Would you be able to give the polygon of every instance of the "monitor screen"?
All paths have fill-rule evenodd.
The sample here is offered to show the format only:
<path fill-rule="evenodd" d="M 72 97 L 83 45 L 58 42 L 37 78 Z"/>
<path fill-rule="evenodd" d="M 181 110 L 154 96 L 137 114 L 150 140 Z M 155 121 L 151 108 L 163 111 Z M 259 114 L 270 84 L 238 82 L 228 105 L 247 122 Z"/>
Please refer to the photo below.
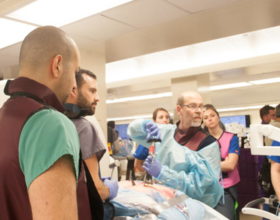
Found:
<path fill-rule="evenodd" d="M 117 124 L 115 127 L 118 132 L 120 137 L 123 139 L 127 139 L 129 138 L 127 134 L 127 132 L 128 124 Z"/>
<path fill-rule="evenodd" d="M 221 117 L 221 120 L 224 125 L 233 123 L 237 123 L 245 127 L 249 127 L 250 125 L 250 116 L 248 115 L 237 115 L 233 116 L 225 116 Z"/>

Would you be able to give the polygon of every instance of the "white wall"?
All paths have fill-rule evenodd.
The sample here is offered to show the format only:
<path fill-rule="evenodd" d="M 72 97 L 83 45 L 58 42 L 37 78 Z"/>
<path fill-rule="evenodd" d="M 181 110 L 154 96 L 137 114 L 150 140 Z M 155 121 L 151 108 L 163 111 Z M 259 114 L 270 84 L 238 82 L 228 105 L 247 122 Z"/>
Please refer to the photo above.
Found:
<path fill-rule="evenodd" d="M 107 145 L 107 108 L 106 104 L 107 90 L 105 82 L 105 47 L 97 47 L 92 44 L 85 48 L 80 47 L 81 57 L 81 67 L 89 70 L 96 74 L 97 78 L 97 91 L 99 95 L 100 99 L 99 103 L 97 105 L 96 112 L 94 116 L 88 117 L 89 120 L 94 124 L 98 131 L 99 135 L 103 141 L 106 147 Z M 111 170 L 109 169 L 109 165 L 110 161 L 108 151 L 106 151 L 100 162 L 100 166 L 101 176 L 106 177 L 111 176 Z"/>
<path fill-rule="evenodd" d="M 5 80 L 1 81 L 0 82 L 0 105 L 1 107 L 6 100 L 7 100 L 8 96 L 7 97 L 4 93 L 4 89 L 5 85 L 4 82 Z"/>

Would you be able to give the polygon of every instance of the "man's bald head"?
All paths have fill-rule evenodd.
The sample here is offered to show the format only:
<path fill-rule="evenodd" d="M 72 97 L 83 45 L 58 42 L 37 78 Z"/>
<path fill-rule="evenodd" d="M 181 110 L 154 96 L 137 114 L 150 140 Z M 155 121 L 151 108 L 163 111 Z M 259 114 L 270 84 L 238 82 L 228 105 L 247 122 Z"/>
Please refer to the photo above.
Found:
<path fill-rule="evenodd" d="M 200 98 L 202 101 L 202 99 L 201 95 L 197 92 L 193 91 L 185 91 L 187 92 L 183 92 L 178 98 L 177 101 L 177 105 L 181 105 L 180 106 L 185 104 L 185 101 L 191 98 Z"/>
<path fill-rule="evenodd" d="M 72 90 L 72 88 L 76 85 L 75 74 L 79 68 L 80 56 L 79 51 L 74 41 L 58 28 L 50 26 L 44 26 L 36 29 L 27 35 L 23 42 L 21 47 L 19 60 L 20 68 L 19 77 L 26 77 L 34 80 L 46 86 L 53 91 L 61 102 L 63 103 Z"/>
<path fill-rule="evenodd" d="M 51 26 L 47 26 L 38 28 L 31 32 L 27 35 L 22 43 L 19 60 L 20 70 L 25 69 L 32 70 L 36 71 L 42 67 L 48 65 L 51 59 L 58 54 L 62 56 L 66 62 L 70 60 L 73 55 L 75 55 L 75 50 L 76 46 L 72 39 L 67 36 L 61 29 Z"/>

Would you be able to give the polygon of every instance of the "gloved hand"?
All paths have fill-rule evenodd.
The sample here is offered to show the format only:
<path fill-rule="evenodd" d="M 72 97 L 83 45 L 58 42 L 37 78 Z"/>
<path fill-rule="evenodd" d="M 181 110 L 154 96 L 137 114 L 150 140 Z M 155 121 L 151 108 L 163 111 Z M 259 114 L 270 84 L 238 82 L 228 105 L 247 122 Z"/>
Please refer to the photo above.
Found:
<path fill-rule="evenodd" d="M 110 192 L 109 199 L 110 200 L 116 197 L 118 192 L 119 186 L 118 187 L 118 182 L 113 180 L 105 179 L 104 182 L 104 184 L 108 187 Z"/>
<path fill-rule="evenodd" d="M 147 133 L 146 140 L 148 141 L 153 139 L 155 140 L 159 140 L 160 138 L 160 132 L 158 126 L 156 125 L 157 124 L 151 121 L 149 121 L 145 124 L 144 128 Z"/>
<path fill-rule="evenodd" d="M 158 177 L 161 171 L 162 166 L 161 165 L 159 161 L 155 159 L 152 155 L 149 155 L 145 161 L 143 165 L 143 167 L 150 175 L 154 177 Z"/>

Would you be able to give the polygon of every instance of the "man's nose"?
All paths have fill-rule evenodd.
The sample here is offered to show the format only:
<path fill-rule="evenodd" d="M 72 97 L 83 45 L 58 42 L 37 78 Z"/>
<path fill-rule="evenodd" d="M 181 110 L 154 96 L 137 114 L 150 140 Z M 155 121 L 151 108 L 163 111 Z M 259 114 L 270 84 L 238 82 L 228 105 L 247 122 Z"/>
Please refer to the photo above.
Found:
<path fill-rule="evenodd" d="M 200 109 L 196 109 L 195 112 L 196 114 L 201 115 L 202 113 L 202 111 Z"/>
<path fill-rule="evenodd" d="M 100 97 L 98 93 L 97 92 L 95 99 L 96 102 L 99 102 L 100 101 Z"/>

